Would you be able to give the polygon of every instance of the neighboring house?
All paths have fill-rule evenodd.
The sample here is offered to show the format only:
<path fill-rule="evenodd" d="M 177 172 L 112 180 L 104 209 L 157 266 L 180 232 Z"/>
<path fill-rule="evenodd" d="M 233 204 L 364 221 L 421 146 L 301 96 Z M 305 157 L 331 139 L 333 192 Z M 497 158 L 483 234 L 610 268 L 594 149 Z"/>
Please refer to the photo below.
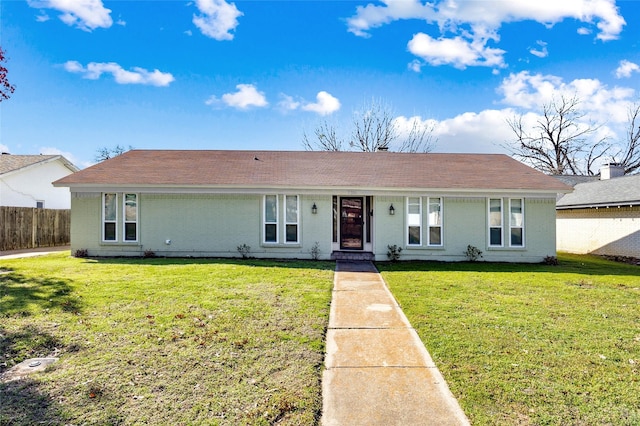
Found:
<path fill-rule="evenodd" d="M 0 154 L 0 206 L 25 207 L 57 209 L 70 209 L 70 197 L 69 192 L 62 188 L 54 188 L 52 182 L 78 171 L 77 167 L 60 155 L 14 155 L 4 153 Z"/>
<path fill-rule="evenodd" d="M 472 245 L 483 251 L 483 261 L 538 262 L 556 254 L 555 205 L 557 193 L 572 191 L 570 187 L 505 155 L 483 154 L 446 154 L 327 152 L 133 150 L 56 181 L 55 187 L 70 187 L 72 199 L 72 250 L 86 249 L 91 256 L 139 256 L 147 250 L 161 256 L 238 257 L 238 245 L 250 246 L 250 256 L 264 258 L 310 258 L 314 246 L 318 248 L 322 259 L 339 258 L 345 254 L 359 253 L 377 260 L 386 260 L 389 244 L 402 247 L 401 259 L 464 261 L 467 246 Z"/>
<path fill-rule="evenodd" d="M 624 176 L 624 169 L 616 164 L 609 164 L 601 168 L 601 179 L 576 184 L 573 192 L 560 198 L 557 203 L 557 244 L 558 250 L 576 253 L 590 253 L 604 255 L 640 257 L 640 175 Z"/>

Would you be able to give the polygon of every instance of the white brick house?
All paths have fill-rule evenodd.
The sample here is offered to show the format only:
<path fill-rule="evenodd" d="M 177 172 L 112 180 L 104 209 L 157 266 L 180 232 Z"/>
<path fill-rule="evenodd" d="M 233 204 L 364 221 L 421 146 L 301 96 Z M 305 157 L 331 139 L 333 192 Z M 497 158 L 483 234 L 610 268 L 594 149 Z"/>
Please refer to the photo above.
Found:
<path fill-rule="evenodd" d="M 576 184 L 573 192 L 565 195 L 557 201 L 557 250 L 574 253 L 590 253 L 602 255 L 640 257 L 640 175 L 622 176 L 621 168 L 615 165 L 608 165 L 603 168 L 600 180 Z"/>

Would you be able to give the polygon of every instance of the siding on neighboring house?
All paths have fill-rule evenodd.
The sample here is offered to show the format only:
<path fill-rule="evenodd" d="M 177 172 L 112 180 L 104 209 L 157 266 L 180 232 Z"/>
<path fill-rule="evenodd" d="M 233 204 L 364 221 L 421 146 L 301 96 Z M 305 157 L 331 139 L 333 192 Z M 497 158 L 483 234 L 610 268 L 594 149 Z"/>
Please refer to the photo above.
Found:
<path fill-rule="evenodd" d="M 602 255 L 640 257 L 640 206 L 624 207 L 557 210 L 557 242 L 558 250 L 574 253 L 590 253 Z"/>

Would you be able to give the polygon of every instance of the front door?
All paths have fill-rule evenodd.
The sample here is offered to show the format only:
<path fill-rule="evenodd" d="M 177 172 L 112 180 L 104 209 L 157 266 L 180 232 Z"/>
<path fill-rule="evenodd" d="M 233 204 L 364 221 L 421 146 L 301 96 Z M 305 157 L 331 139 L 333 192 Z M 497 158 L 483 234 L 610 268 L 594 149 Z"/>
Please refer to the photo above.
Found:
<path fill-rule="evenodd" d="M 347 198 L 340 198 L 340 250 L 363 250 L 363 203 L 363 197 L 349 197 Z"/>

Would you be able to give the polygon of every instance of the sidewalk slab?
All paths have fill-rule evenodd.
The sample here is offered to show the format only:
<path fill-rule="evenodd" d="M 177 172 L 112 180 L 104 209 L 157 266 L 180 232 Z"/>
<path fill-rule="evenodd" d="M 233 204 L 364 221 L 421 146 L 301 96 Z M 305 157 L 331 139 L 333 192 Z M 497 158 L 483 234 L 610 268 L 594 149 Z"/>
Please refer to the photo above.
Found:
<path fill-rule="evenodd" d="M 436 367 L 428 353 L 417 345 L 415 340 L 419 338 L 414 329 L 401 328 L 399 329 L 340 329 L 328 330 L 326 341 L 327 346 L 325 364 L 327 368 L 352 367 Z"/>
<path fill-rule="evenodd" d="M 436 368 L 412 368 L 388 367 L 386 368 L 337 368 L 324 371 L 323 380 L 332 391 L 324 394 L 323 405 L 332 407 L 332 410 L 324 412 L 322 424 L 327 426 L 348 425 L 437 425 L 441 426 L 469 424 L 464 414 L 457 415 L 456 407 L 452 405 L 452 398 L 447 398 L 448 388 Z"/>
<path fill-rule="evenodd" d="M 397 306 L 394 301 L 390 298 L 386 290 L 382 289 L 378 290 L 356 291 L 335 291 L 332 298 L 329 328 L 379 328 L 406 327 L 407 325 L 399 314 Z"/>

